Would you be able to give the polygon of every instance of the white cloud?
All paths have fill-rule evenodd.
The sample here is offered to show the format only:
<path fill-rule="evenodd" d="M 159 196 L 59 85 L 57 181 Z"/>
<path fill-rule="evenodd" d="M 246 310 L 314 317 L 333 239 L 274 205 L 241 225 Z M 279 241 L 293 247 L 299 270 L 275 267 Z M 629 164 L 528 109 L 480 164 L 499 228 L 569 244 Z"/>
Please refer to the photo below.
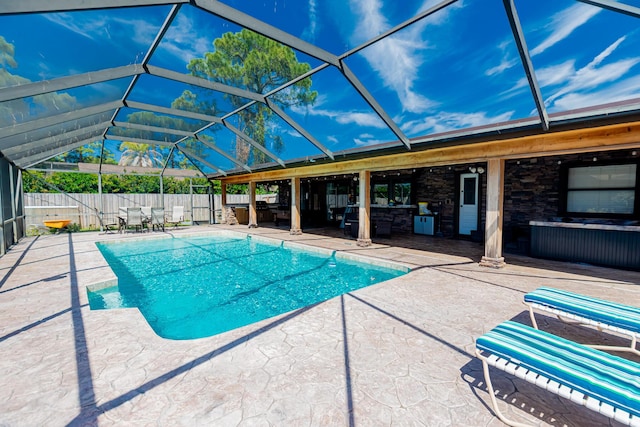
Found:
<path fill-rule="evenodd" d="M 634 76 L 607 87 L 588 93 L 568 93 L 556 99 L 554 105 L 558 110 L 563 111 L 572 110 L 582 108 L 589 106 L 594 106 L 632 99 L 640 97 L 640 76 Z"/>
<path fill-rule="evenodd" d="M 375 139 L 372 138 L 371 135 L 364 134 L 357 137 L 359 138 L 354 138 L 354 142 L 357 147 L 372 146 L 390 142 L 389 140 L 385 140 Z"/>
<path fill-rule="evenodd" d="M 339 143 L 339 139 L 336 137 L 332 135 L 327 137 L 327 140 L 330 142 L 334 145 Z"/>
<path fill-rule="evenodd" d="M 431 15 L 425 19 L 429 24 L 438 25 L 446 23 L 449 18 L 450 13 L 455 9 L 459 9 L 464 7 L 464 0 L 460 0 L 453 4 L 447 6 L 436 13 Z M 443 0 L 424 0 L 421 6 L 419 7 L 418 12 L 422 12 L 427 10 L 441 3 Z"/>
<path fill-rule="evenodd" d="M 396 93 L 404 110 L 409 112 L 418 113 L 424 112 L 436 105 L 433 101 L 415 91 L 413 86 L 419 77 L 419 72 L 423 62 L 422 52 L 429 47 L 429 42 L 421 38 L 425 26 L 434 21 L 423 20 L 414 24 L 401 32 L 385 38 L 364 50 L 362 54 L 381 79 L 384 85 L 388 87 Z M 378 0 L 354 0 L 352 4 L 355 14 L 359 17 L 359 22 L 354 31 L 352 38 L 355 45 L 370 39 L 391 28 L 382 11 L 382 2 Z M 447 16 L 446 9 L 438 13 Z M 428 1 L 425 5 L 432 2 Z"/>
<path fill-rule="evenodd" d="M 113 20 L 122 27 L 133 29 L 133 40 L 142 45 L 149 46 L 155 39 L 160 29 L 159 26 L 142 19 L 128 20 L 117 18 Z"/>
<path fill-rule="evenodd" d="M 592 68 L 598 65 L 612 53 L 626 38 L 626 36 L 622 36 L 594 58 L 587 66 L 587 68 Z"/>
<path fill-rule="evenodd" d="M 548 67 L 542 68 L 536 70 L 536 77 L 538 82 L 541 87 L 552 86 L 565 83 L 567 81 L 575 74 L 575 60 L 571 59 L 560 64 L 556 64 Z M 518 84 L 524 86 L 528 85 L 527 79 L 523 78 Z"/>
<path fill-rule="evenodd" d="M 498 48 L 501 52 L 501 61 L 498 65 L 493 67 L 486 70 L 484 74 L 487 76 L 492 76 L 498 74 L 500 74 L 508 69 L 512 68 L 520 62 L 520 58 L 512 58 L 507 48 L 511 45 L 512 41 L 511 39 L 498 44 Z"/>
<path fill-rule="evenodd" d="M 562 73 L 558 73 L 556 69 L 541 70 L 539 74 L 539 80 L 542 86 L 562 85 L 562 87 L 545 100 L 545 104 L 551 109 L 563 109 L 560 105 L 566 105 L 566 99 L 576 99 L 575 95 L 579 93 L 585 95 L 590 92 L 599 93 L 607 91 L 606 84 L 615 83 L 631 70 L 636 64 L 640 63 L 640 57 L 622 59 L 605 65 L 601 65 L 620 45 L 626 38 L 621 37 L 601 52 L 588 64 L 582 68 L 575 70 L 573 61 L 565 63 Z M 554 76 L 554 78 L 544 79 L 545 75 Z"/>
<path fill-rule="evenodd" d="M 568 37 L 578 28 L 587 22 L 598 13 L 602 9 L 584 4 L 580 3 L 556 13 L 551 19 L 551 22 L 545 27 L 551 34 L 537 46 L 530 50 L 530 56 L 534 56 L 542 53 L 554 45 Z M 499 74 L 515 66 L 521 62 L 519 58 L 510 57 L 507 51 L 507 47 L 514 43 L 511 38 L 497 46 L 501 53 L 501 63 L 486 70 L 484 75 L 491 76 Z M 526 85 L 526 78 L 524 81 Z"/>
<path fill-rule="evenodd" d="M 70 31 L 92 40 L 105 35 L 105 29 L 107 17 L 103 15 L 94 15 L 92 14 L 90 19 L 78 19 L 78 16 L 73 16 L 69 13 L 54 13 L 52 14 L 43 14 L 42 16 L 46 19 Z"/>
<path fill-rule="evenodd" d="M 351 112 L 346 112 L 338 115 L 334 118 L 338 123 L 347 125 L 348 124 L 355 124 L 361 126 L 365 126 L 374 128 L 383 129 L 388 128 L 375 113 Z"/>
<path fill-rule="evenodd" d="M 44 18 L 72 32 L 92 40 L 109 40 L 113 43 L 118 43 L 124 38 L 137 44 L 148 46 L 154 39 L 160 27 L 144 19 L 125 19 L 97 13 L 93 13 L 82 17 L 79 15 L 73 15 L 69 13 L 55 13 L 53 14 L 43 14 Z M 126 32 L 121 31 L 123 28 L 129 30 Z"/>
<path fill-rule="evenodd" d="M 348 111 L 324 109 L 320 108 L 317 106 L 293 107 L 291 110 L 301 115 L 326 117 L 340 124 L 345 125 L 355 124 L 356 125 L 379 129 L 384 129 L 388 127 L 386 125 L 375 112 Z M 317 103 L 322 105 L 322 99 L 318 99 Z"/>
<path fill-rule="evenodd" d="M 577 4 L 559 12 L 552 17 L 551 23 L 547 25 L 551 34 L 537 46 L 530 51 L 531 57 L 540 54 L 549 48 L 571 35 L 575 30 L 587 22 L 603 9 L 581 3 Z"/>
<path fill-rule="evenodd" d="M 304 39 L 312 42 L 316 40 L 318 26 L 317 11 L 317 7 L 316 0 L 308 0 L 308 12 L 309 24 L 303 32 L 303 37 Z"/>
<path fill-rule="evenodd" d="M 493 123 L 498 123 L 507 121 L 511 119 L 513 115 L 513 111 L 509 111 L 496 116 L 489 116 L 487 112 L 467 113 L 459 113 L 441 112 L 434 116 L 430 116 L 423 119 L 408 121 L 404 122 L 402 126 L 402 130 L 411 135 L 421 135 L 435 133 L 439 133 L 467 128 L 480 126 Z"/>
<path fill-rule="evenodd" d="M 213 50 L 212 40 L 205 37 L 195 37 L 196 34 L 206 34 L 207 32 L 195 26 L 193 21 L 183 14 L 179 14 L 176 19 L 171 25 L 160 46 L 171 55 L 178 58 L 183 62 L 187 63 L 192 59 L 203 56 L 205 52 Z"/>

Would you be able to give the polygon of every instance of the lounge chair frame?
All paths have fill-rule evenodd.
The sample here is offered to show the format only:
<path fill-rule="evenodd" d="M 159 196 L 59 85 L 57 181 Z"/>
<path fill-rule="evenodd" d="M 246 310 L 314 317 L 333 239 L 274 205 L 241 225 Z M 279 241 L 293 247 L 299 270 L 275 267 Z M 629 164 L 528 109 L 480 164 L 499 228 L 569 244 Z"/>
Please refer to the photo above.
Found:
<path fill-rule="evenodd" d="M 548 298 L 544 302 L 526 301 L 526 298 L 532 296 L 537 292 L 562 292 L 565 298 L 575 298 L 577 302 L 579 299 L 588 298 L 589 303 L 598 308 L 606 309 L 609 305 L 614 304 L 607 301 L 586 297 L 585 296 L 543 287 L 533 292 L 526 295 L 524 303 L 528 308 L 532 325 L 535 329 L 539 329 L 535 316 L 535 310 L 554 315 L 561 321 L 565 323 L 589 327 L 593 328 L 601 332 L 605 330 L 614 334 L 630 339 L 630 346 L 617 346 L 594 344 L 586 344 L 591 348 L 610 351 L 630 352 L 640 356 L 640 351 L 637 346 L 640 333 L 616 325 L 612 325 L 605 319 L 598 315 L 596 310 L 587 310 L 585 307 L 585 314 L 583 315 L 568 312 Z M 633 307 L 616 304 L 615 305 L 623 309 L 638 310 Z"/>
<path fill-rule="evenodd" d="M 640 427 L 640 416 L 630 413 L 623 409 L 608 402 L 604 402 L 593 395 L 586 394 L 567 385 L 571 383 L 571 378 L 563 384 L 539 372 L 544 370 L 545 361 L 534 358 L 528 361 L 529 365 L 539 362 L 542 368 L 538 371 L 536 367 L 527 366 L 515 357 L 506 357 L 493 353 L 485 348 L 480 349 L 477 341 L 475 354 L 482 362 L 485 381 L 495 415 L 505 424 L 516 427 L 525 427 L 530 425 L 508 419 L 500 410 L 491 379 L 489 370 L 490 366 L 501 370 L 569 400 L 624 424 L 634 427 Z M 581 353 L 581 349 L 588 349 L 598 354 L 589 368 L 594 373 L 599 367 L 599 361 L 606 360 L 615 360 L 620 358 L 577 343 L 570 343 L 576 351 L 577 356 L 584 359 L 585 355 Z M 518 323 L 518 329 L 535 331 L 539 334 L 553 335 Z M 640 401 L 640 388 L 636 385 L 635 390 L 631 391 L 636 400 Z M 531 336 L 522 336 L 522 346 L 529 344 Z M 496 329 L 508 324 L 517 324 L 509 321 L 499 325 Z M 625 361 L 635 367 L 636 363 L 631 361 Z M 550 354 L 549 359 L 553 358 L 554 354 Z"/>

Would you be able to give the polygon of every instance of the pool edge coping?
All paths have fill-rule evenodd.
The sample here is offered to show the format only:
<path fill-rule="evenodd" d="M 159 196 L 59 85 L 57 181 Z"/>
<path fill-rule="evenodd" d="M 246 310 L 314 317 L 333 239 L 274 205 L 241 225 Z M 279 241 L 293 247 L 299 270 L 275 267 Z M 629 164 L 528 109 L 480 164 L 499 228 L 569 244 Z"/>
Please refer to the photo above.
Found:
<path fill-rule="evenodd" d="M 226 235 L 233 237 L 245 238 L 264 242 L 270 244 L 281 245 L 286 248 L 293 248 L 313 253 L 325 254 L 346 260 L 355 261 L 408 273 L 414 270 L 415 266 L 410 264 L 387 260 L 364 254 L 359 254 L 337 249 L 329 249 L 318 246 L 311 245 L 307 243 L 281 239 L 247 232 L 231 230 L 209 230 L 199 232 L 193 232 L 182 234 L 175 236 L 170 233 L 148 236 L 137 236 L 136 240 L 152 240 L 166 238 L 176 238 L 205 237 L 208 235 Z M 126 238 L 95 242 L 96 244 L 101 243 L 122 243 L 130 240 Z"/>

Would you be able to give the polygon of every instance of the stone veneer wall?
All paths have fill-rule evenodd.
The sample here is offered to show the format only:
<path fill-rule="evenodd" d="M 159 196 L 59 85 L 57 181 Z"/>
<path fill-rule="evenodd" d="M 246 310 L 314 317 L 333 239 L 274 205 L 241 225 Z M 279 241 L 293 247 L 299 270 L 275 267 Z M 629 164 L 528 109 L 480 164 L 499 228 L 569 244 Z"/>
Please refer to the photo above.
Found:
<path fill-rule="evenodd" d="M 633 158 L 629 150 L 621 151 L 598 152 L 505 161 L 505 180 L 503 234 L 504 247 L 506 251 L 513 251 L 524 252 L 528 251 L 529 227 L 529 221 L 546 221 L 553 217 L 560 217 L 561 187 L 561 169 L 568 164 L 588 166 L 612 160 L 629 160 Z M 596 158 L 597 162 L 592 161 Z"/>
<path fill-rule="evenodd" d="M 374 223 L 377 221 L 386 221 L 391 223 L 392 232 L 398 232 L 410 234 L 413 230 L 413 215 L 416 215 L 417 208 L 407 208 L 401 207 L 387 208 L 383 208 L 372 206 L 370 212 L 370 220 Z"/>
<path fill-rule="evenodd" d="M 457 235 L 458 226 L 457 222 L 458 210 L 457 200 L 458 196 L 460 174 L 469 172 L 470 165 L 475 167 L 482 166 L 486 169 L 486 163 L 469 164 L 445 166 L 418 169 L 415 176 L 416 202 L 429 202 L 433 211 L 439 212 L 440 220 L 440 231 L 446 236 L 452 236 Z M 480 174 L 479 189 L 480 208 L 479 215 L 480 222 L 479 227 L 479 238 L 484 235 L 486 196 L 486 173 Z"/>
<path fill-rule="evenodd" d="M 505 161 L 505 168 L 503 233 L 504 249 L 508 252 L 528 252 L 529 221 L 534 220 L 544 221 L 560 215 L 561 168 L 567 165 L 586 165 L 615 160 L 629 160 L 634 158 L 629 150 L 587 153 L 513 160 Z M 445 236 L 457 236 L 457 228 L 459 177 L 461 173 L 467 173 L 470 166 L 482 166 L 486 169 L 486 163 L 476 163 L 417 169 L 415 175 L 415 202 L 428 201 L 441 216 L 440 228 Z M 480 237 L 484 235 L 486 200 L 486 173 L 480 175 Z M 595 156 L 597 163 L 592 160 Z"/>

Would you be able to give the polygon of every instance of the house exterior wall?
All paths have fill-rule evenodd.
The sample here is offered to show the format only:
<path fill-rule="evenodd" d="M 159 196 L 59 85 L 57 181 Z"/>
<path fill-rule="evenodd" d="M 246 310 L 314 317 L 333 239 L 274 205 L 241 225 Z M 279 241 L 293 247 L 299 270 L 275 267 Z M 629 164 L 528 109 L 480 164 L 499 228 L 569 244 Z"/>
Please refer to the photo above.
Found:
<path fill-rule="evenodd" d="M 503 225 L 504 252 L 529 253 L 530 231 L 529 221 L 545 221 L 562 216 L 561 202 L 563 195 L 562 169 L 569 165 L 592 165 L 614 161 L 628 161 L 634 158 L 629 150 L 617 150 L 521 159 L 505 161 Z M 440 213 L 440 229 L 444 236 L 458 236 L 458 198 L 460 174 L 469 172 L 469 167 L 487 166 L 483 163 L 473 163 L 447 166 L 431 167 L 417 169 L 415 175 L 415 202 L 429 202 L 433 210 Z M 483 235 L 486 218 L 486 173 L 480 175 L 479 199 L 480 205 L 478 239 Z"/>
<path fill-rule="evenodd" d="M 563 195 L 562 169 L 568 165 L 579 166 L 586 166 L 620 160 L 625 161 L 634 159 L 629 150 L 620 150 L 574 154 L 506 161 L 505 168 L 504 207 L 503 224 L 503 237 L 505 252 L 528 252 L 530 233 L 529 221 L 547 221 L 552 218 L 562 216 L 561 199 Z"/>
<path fill-rule="evenodd" d="M 429 202 L 431 211 L 438 212 L 440 224 L 440 231 L 447 237 L 456 236 L 458 232 L 458 214 L 459 210 L 458 199 L 460 174 L 469 173 L 469 166 L 477 167 L 481 166 L 486 169 L 486 163 L 474 163 L 472 164 L 465 164 L 417 169 L 415 175 L 415 201 L 420 202 Z M 483 234 L 485 225 L 486 189 L 486 174 L 479 174 L 479 224 L 477 237 L 480 239 Z"/>

